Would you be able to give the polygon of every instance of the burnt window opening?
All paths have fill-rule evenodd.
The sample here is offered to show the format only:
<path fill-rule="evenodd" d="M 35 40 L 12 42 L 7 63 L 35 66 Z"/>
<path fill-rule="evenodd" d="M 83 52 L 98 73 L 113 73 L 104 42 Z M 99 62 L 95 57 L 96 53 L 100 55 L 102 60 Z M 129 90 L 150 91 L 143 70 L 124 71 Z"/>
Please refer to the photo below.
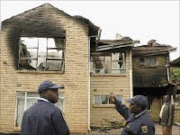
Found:
<path fill-rule="evenodd" d="M 142 66 L 148 67 L 155 66 L 157 65 L 156 60 L 156 58 L 140 58 L 139 61 L 139 65 Z"/>
<path fill-rule="evenodd" d="M 33 70 L 37 70 L 56 71 L 64 71 L 64 66 L 65 61 L 64 57 L 65 43 L 65 38 L 49 38 L 31 37 L 22 37 L 20 38 L 19 47 L 19 54 L 18 69 L 20 70 L 24 69 Z"/>
<path fill-rule="evenodd" d="M 125 74 L 126 72 L 126 56 L 124 52 L 119 52 L 121 53 L 107 53 L 95 54 L 91 55 L 91 73 L 98 74 Z"/>

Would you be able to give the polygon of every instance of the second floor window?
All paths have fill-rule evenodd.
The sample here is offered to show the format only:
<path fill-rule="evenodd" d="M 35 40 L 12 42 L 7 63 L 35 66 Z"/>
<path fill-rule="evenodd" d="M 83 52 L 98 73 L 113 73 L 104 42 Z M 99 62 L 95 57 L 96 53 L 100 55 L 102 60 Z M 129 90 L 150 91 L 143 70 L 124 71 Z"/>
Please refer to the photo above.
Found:
<path fill-rule="evenodd" d="M 150 67 L 151 66 L 156 66 L 156 58 L 140 58 L 139 65 L 140 63 L 140 66 Z"/>
<path fill-rule="evenodd" d="M 102 54 L 92 54 L 91 57 L 91 73 L 96 74 L 125 74 L 126 72 L 126 58 L 125 53 L 104 53 Z"/>
<path fill-rule="evenodd" d="M 20 38 L 19 47 L 19 55 L 18 68 L 19 70 L 23 69 L 34 70 L 40 70 L 59 71 L 64 71 L 64 56 L 65 42 L 65 38 L 47 38 L 29 37 L 22 37 Z"/>

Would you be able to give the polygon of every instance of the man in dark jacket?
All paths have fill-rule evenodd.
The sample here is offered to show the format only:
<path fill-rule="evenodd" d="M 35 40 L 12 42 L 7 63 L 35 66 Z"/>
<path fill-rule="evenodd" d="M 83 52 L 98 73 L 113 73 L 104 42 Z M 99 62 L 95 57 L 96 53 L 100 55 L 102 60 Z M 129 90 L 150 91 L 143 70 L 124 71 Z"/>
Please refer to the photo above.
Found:
<path fill-rule="evenodd" d="M 162 107 L 159 115 L 160 117 L 160 123 L 162 126 L 163 135 L 172 135 L 172 128 L 174 120 L 174 109 L 175 109 L 173 104 L 171 103 L 170 96 L 168 95 L 166 95 L 163 97 L 163 101 L 164 103 Z"/>
<path fill-rule="evenodd" d="M 124 117 L 127 122 L 125 127 L 123 128 L 122 135 L 155 135 L 155 128 L 154 124 L 149 115 L 146 109 L 148 103 L 145 97 L 141 95 L 137 95 L 132 98 L 128 100 L 127 100 L 130 104 L 130 108 L 127 108 L 126 106 L 122 104 L 122 101 L 118 101 L 116 97 L 115 96 L 111 96 L 111 101 L 115 103 L 115 107 L 118 112 Z"/>
<path fill-rule="evenodd" d="M 55 84 L 50 81 L 45 81 L 41 84 L 40 85 L 38 91 L 40 95 L 40 97 L 37 103 L 36 103 L 27 110 L 25 112 L 23 117 L 21 131 L 21 135 L 69 135 L 69 130 L 67 125 L 63 117 L 61 110 L 55 106 L 54 105 L 58 100 L 59 99 L 58 95 L 58 89 L 63 87 L 61 87 Z"/>

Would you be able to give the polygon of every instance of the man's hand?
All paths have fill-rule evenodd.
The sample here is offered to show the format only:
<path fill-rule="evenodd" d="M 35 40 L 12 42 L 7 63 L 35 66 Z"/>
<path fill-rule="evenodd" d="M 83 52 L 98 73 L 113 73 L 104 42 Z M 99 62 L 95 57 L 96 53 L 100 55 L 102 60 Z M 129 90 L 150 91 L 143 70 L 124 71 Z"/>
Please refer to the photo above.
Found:
<path fill-rule="evenodd" d="M 116 96 L 112 95 L 111 94 L 110 99 L 114 104 L 117 100 Z"/>

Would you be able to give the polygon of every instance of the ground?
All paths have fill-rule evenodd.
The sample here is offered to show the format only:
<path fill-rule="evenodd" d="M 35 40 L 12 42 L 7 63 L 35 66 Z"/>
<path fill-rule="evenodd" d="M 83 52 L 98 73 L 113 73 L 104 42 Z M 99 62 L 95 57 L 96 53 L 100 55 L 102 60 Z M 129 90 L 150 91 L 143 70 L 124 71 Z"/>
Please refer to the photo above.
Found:
<path fill-rule="evenodd" d="M 118 129 L 105 129 L 107 130 L 103 129 L 96 129 L 91 131 L 91 133 L 83 134 L 70 134 L 73 135 L 120 135 L 122 130 L 122 128 Z M 180 135 L 180 124 L 179 126 L 175 125 L 174 125 L 172 130 L 172 132 L 173 130 L 172 135 Z M 163 135 L 162 132 L 161 126 L 157 124 L 155 124 L 156 131 L 155 135 Z M 19 133 L 15 133 L 9 134 L 10 133 L 4 134 L 6 133 L 0 133 L 0 135 L 20 135 Z"/>
<path fill-rule="evenodd" d="M 122 130 L 122 128 L 120 129 L 105 129 L 107 130 L 102 129 L 98 129 L 94 130 L 90 133 L 86 134 L 71 134 L 74 135 L 120 135 L 120 134 Z M 180 126 L 178 126 L 174 125 L 172 131 L 173 131 L 172 135 L 180 135 Z M 155 124 L 156 131 L 155 135 L 163 135 L 162 132 L 161 126 L 157 124 Z"/>

